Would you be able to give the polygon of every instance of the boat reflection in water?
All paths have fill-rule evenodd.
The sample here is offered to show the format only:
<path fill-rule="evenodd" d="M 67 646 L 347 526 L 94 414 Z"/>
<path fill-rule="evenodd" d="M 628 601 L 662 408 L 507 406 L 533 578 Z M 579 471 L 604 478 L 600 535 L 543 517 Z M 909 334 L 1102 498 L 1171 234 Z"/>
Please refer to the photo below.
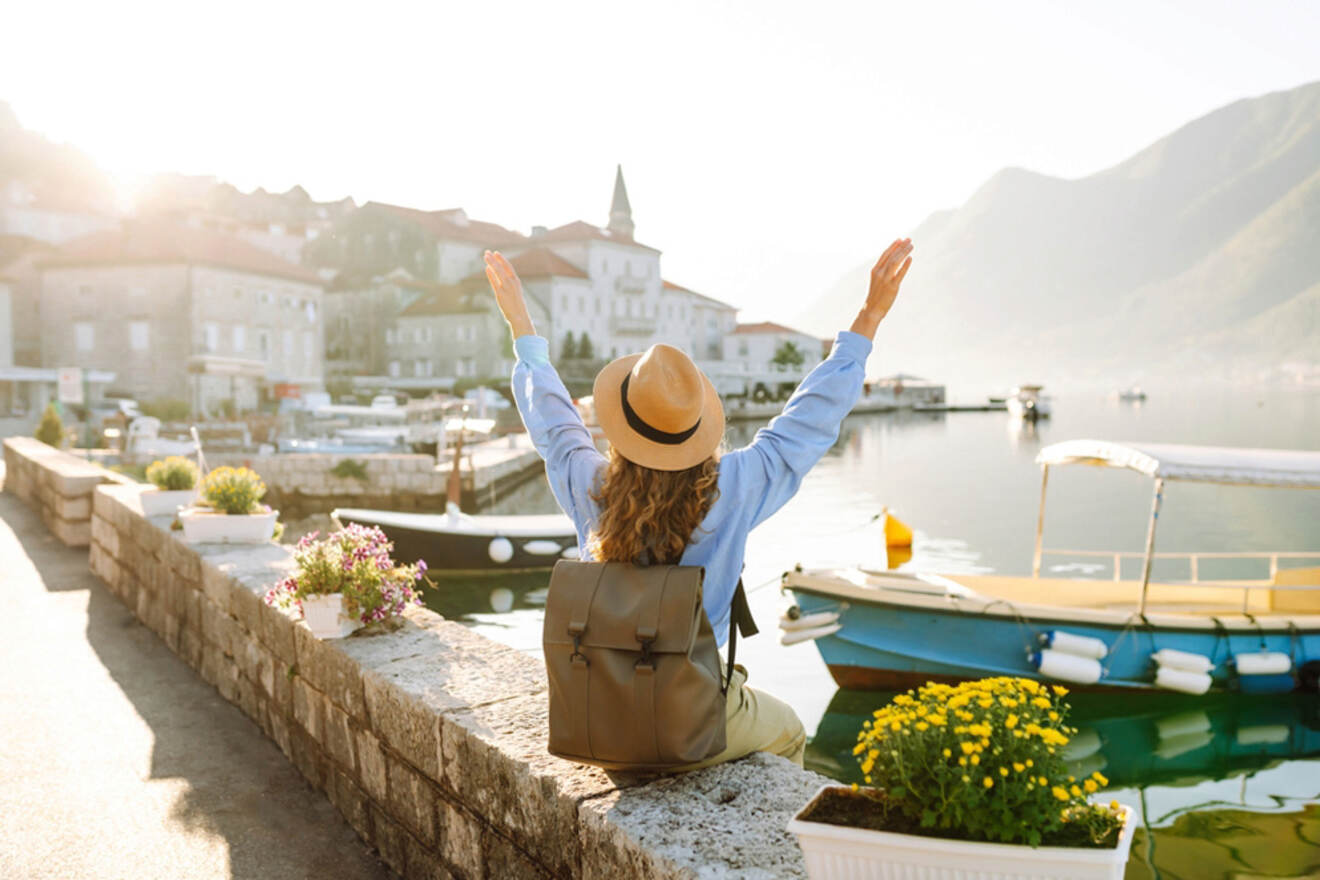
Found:
<path fill-rule="evenodd" d="M 541 634 L 545 596 L 549 580 L 549 571 L 512 572 L 502 571 L 485 574 L 464 574 L 446 575 L 433 570 L 428 572 L 437 589 L 422 591 L 427 606 L 448 619 L 477 627 L 488 636 L 526 652 L 539 654 L 541 650 Z"/>
<path fill-rule="evenodd" d="M 1110 780 L 1106 795 L 1134 805 L 1141 813 L 1144 827 L 1138 829 L 1126 877 L 1320 877 L 1320 778 L 1320 695 L 1302 693 L 1253 696 L 1227 693 L 1198 696 L 1176 694 L 1141 696 L 1107 693 L 1071 694 L 1070 723 L 1079 730 L 1065 751 L 1073 774 L 1080 778 L 1098 770 Z M 863 781 L 851 751 L 864 721 L 892 698 L 892 693 L 839 690 L 831 702 L 806 753 L 807 768 L 846 782 Z"/>

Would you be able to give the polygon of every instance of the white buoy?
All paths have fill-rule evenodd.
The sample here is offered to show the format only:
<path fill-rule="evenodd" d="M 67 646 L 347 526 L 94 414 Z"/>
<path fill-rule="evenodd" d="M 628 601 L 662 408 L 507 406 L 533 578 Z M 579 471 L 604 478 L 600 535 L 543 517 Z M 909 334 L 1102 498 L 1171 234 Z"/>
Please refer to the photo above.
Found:
<path fill-rule="evenodd" d="M 1044 649 L 1031 655 L 1031 661 L 1041 674 L 1051 678 L 1083 684 L 1090 684 L 1099 681 L 1103 673 L 1101 665 L 1097 659 L 1078 656 L 1048 649 Z"/>
<path fill-rule="evenodd" d="M 556 555 L 560 554 L 562 549 L 560 544 L 554 541 L 546 539 L 525 542 L 523 546 L 523 550 L 534 555 L 545 556 Z"/>
<path fill-rule="evenodd" d="M 1292 668 L 1292 662 L 1289 655 L 1281 652 L 1261 652 L 1236 654 L 1233 661 L 1239 675 L 1276 675 L 1290 672 Z"/>
<path fill-rule="evenodd" d="M 512 559 L 514 552 L 514 548 L 511 542 L 507 538 L 501 537 L 493 538 L 488 546 L 488 554 L 490 559 L 495 563 L 502 564 L 507 562 Z"/>
<path fill-rule="evenodd" d="M 1212 683 L 1211 677 L 1208 673 L 1190 671 L 1173 667 L 1161 665 L 1156 674 L 1155 685 L 1160 688 L 1192 694 L 1205 694 L 1209 689 Z"/>
<path fill-rule="evenodd" d="M 783 615 L 779 619 L 779 628 L 786 632 L 818 628 L 838 622 L 839 616 L 838 612 L 819 612 L 802 616 L 796 619 Z"/>
<path fill-rule="evenodd" d="M 780 639 L 781 645 L 787 646 L 832 635 L 842 629 L 842 625 L 838 623 L 828 625 L 805 630 L 796 630 L 784 632 Z"/>
<path fill-rule="evenodd" d="M 1210 658 L 1203 655 L 1166 648 L 1158 651 L 1151 655 L 1153 660 L 1163 668 L 1188 671 L 1198 673 L 1207 673 L 1214 668 L 1214 664 Z"/>
<path fill-rule="evenodd" d="M 1097 638 L 1082 636 L 1057 630 L 1042 634 L 1041 641 L 1044 647 L 1057 651 L 1082 657 L 1087 657 L 1098 660 L 1104 658 L 1108 652 L 1108 645 L 1102 640 Z"/>
<path fill-rule="evenodd" d="M 575 545 L 564 549 L 560 555 L 562 559 L 577 560 L 580 555 L 578 547 Z"/>
<path fill-rule="evenodd" d="M 489 599 L 492 610 L 498 613 L 506 613 L 512 609 L 515 598 L 514 594 L 511 590 L 501 587 L 491 591 Z"/>
<path fill-rule="evenodd" d="M 1171 739 L 1193 733 L 1201 733 L 1212 730 L 1212 724 L 1207 714 L 1200 710 L 1194 710 L 1161 717 L 1154 722 L 1158 738 L 1162 740 Z"/>

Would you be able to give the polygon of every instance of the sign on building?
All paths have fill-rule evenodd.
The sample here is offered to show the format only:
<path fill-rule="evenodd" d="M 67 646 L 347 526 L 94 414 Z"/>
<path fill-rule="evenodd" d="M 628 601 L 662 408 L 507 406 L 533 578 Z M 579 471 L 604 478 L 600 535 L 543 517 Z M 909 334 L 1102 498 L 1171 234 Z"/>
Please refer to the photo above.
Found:
<path fill-rule="evenodd" d="M 77 405 L 84 405 L 83 372 L 81 368 L 73 367 L 58 368 L 57 375 L 57 393 L 58 399 L 62 404 Z"/>

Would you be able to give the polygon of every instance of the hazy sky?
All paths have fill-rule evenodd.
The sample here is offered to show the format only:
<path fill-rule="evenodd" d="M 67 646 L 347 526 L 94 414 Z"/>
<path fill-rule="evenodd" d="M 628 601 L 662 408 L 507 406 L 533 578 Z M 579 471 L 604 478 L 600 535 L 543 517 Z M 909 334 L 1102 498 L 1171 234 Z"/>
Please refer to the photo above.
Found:
<path fill-rule="evenodd" d="M 1111 165 L 1186 121 L 1231 101 L 1320 79 L 1320 3 L 1210 0 L 1117 2 L 831 2 L 499 3 L 62 3 L 7 3 L 0 54 L 0 99 L 9 101 L 25 126 L 80 146 L 125 182 L 161 170 L 214 174 L 243 188 L 305 186 L 318 200 L 352 196 L 432 209 L 463 206 L 471 216 L 527 231 L 531 225 L 606 220 L 615 162 L 623 162 L 640 241 L 662 248 L 665 277 L 744 307 L 744 318 L 784 317 L 934 210 L 961 204 L 991 173 L 1008 164 L 1073 178 Z"/>

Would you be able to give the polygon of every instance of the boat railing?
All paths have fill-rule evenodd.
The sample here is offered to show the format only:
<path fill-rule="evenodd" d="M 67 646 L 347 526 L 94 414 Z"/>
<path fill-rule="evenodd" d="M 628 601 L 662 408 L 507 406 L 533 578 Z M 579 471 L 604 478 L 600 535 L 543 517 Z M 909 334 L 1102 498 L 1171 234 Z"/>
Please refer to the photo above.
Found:
<path fill-rule="evenodd" d="M 1242 590 L 1244 607 L 1246 607 L 1251 589 L 1263 587 L 1286 591 L 1294 590 L 1307 591 L 1320 590 L 1320 584 L 1308 585 L 1282 585 L 1276 583 L 1281 560 L 1312 560 L 1320 562 L 1320 551 L 1193 551 L 1189 552 L 1155 552 L 1149 555 L 1153 559 L 1187 560 L 1189 577 L 1181 582 L 1162 579 L 1161 583 L 1172 586 L 1192 586 L 1215 589 Z M 1201 579 L 1201 564 L 1202 560 L 1258 560 L 1268 563 L 1268 576 L 1264 578 Z M 1122 564 L 1124 559 L 1147 559 L 1147 554 L 1140 551 L 1115 551 L 1041 548 L 1042 556 L 1061 556 L 1103 558 L 1111 560 L 1114 582 L 1122 581 Z"/>

